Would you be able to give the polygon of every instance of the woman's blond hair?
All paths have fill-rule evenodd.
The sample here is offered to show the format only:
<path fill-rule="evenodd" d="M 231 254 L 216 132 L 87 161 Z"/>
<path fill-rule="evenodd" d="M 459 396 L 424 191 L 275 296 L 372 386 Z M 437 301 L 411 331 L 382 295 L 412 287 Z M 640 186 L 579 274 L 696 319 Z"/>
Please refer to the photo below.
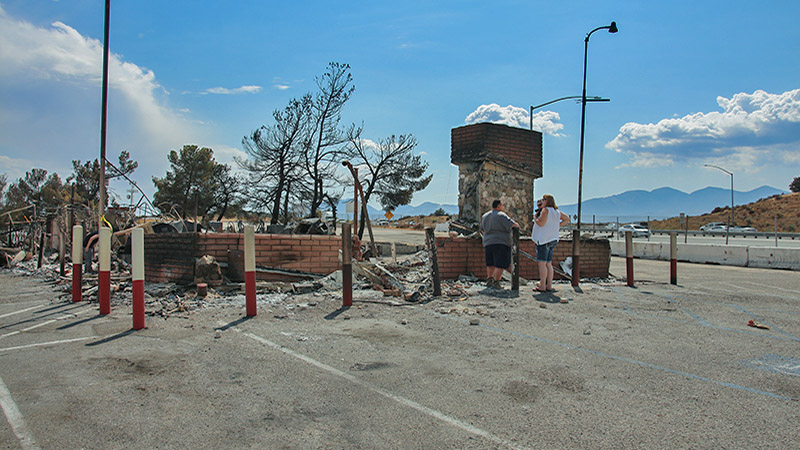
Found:
<path fill-rule="evenodd" d="M 545 204 L 542 206 L 547 206 L 551 207 L 555 209 L 558 209 L 554 198 L 553 196 L 549 194 L 545 194 L 542 198 Z"/>

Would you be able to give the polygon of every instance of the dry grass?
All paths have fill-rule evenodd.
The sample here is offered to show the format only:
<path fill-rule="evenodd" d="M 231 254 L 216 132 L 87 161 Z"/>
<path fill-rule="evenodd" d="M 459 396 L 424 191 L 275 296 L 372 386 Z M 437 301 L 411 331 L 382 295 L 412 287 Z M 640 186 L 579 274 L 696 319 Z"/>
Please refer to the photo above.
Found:
<path fill-rule="evenodd" d="M 775 231 L 775 222 L 777 217 L 777 227 L 779 232 L 800 232 L 800 193 L 793 193 L 785 195 L 778 195 L 747 204 L 734 207 L 734 221 L 737 226 L 748 226 L 753 227 L 760 231 Z M 730 222 L 730 207 L 717 208 L 714 212 L 698 216 L 689 216 L 689 230 L 697 230 L 701 226 L 711 222 Z M 651 229 L 661 229 L 674 230 L 683 229 L 686 225 L 681 225 L 679 216 L 663 220 L 650 222 Z"/>

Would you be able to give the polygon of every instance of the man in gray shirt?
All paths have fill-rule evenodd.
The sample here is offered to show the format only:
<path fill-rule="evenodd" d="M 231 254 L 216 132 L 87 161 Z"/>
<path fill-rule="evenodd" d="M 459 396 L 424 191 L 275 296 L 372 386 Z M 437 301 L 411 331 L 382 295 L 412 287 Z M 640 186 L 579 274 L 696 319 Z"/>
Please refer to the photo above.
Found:
<path fill-rule="evenodd" d="M 509 268 L 511 260 L 511 252 L 512 242 L 511 229 L 520 226 L 504 212 L 504 206 L 500 200 L 493 200 L 492 209 L 482 216 L 480 229 L 483 236 L 483 244 L 485 251 L 485 258 L 487 269 L 487 287 L 501 289 L 500 282 L 503 271 Z"/>

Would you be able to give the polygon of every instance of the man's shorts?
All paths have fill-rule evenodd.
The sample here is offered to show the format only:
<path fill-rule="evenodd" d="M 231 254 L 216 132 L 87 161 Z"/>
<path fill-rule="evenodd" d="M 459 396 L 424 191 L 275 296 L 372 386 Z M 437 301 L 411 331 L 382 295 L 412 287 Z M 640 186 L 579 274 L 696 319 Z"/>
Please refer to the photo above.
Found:
<path fill-rule="evenodd" d="M 553 258 L 554 249 L 558 241 L 553 241 L 543 244 L 537 244 L 536 249 L 536 261 L 540 262 L 551 263 Z"/>
<path fill-rule="evenodd" d="M 503 244 L 492 244 L 485 247 L 485 258 L 487 267 L 495 267 L 505 269 L 509 268 L 511 260 L 511 247 Z"/>

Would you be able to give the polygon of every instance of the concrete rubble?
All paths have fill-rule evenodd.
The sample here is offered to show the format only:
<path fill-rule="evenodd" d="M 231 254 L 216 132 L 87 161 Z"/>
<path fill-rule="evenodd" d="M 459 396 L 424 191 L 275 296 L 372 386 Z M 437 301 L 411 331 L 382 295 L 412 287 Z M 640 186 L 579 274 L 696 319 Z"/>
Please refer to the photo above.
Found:
<path fill-rule="evenodd" d="M 430 262 L 427 250 L 411 254 L 398 256 L 395 261 L 391 258 L 374 258 L 370 261 L 354 261 L 354 296 L 359 308 L 368 303 L 398 306 L 439 301 L 443 306 L 436 308 L 437 313 L 470 317 L 493 317 L 493 305 L 486 303 L 469 304 L 478 295 L 487 295 L 495 299 L 514 298 L 519 294 L 510 290 L 510 276 L 506 275 L 503 282 L 505 289 L 499 290 L 488 288 L 483 280 L 471 275 L 463 275 L 456 280 L 441 281 L 442 296 L 437 298 L 433 296 Z M 193 310 L 211 307 L 228 307 L 245 308 L 245 284 L 229 281 L 213 257 L 205 256 L 196 260 L 194 285 L 145 282 L 145 308 L 147 316 L 167 318 L 188 318 Z M 340 301 L 342 297 L 342 272 L 338 271 L 328 275 L 294 282 L 280 281 L 257 281 L 257 302 L 259 310 L 265 309 L 276 319 L 290 318 L 295 312 L 318 306 L 323 301 Z M 72 289 L 71 264 L 66 264 L 64 275 L 60 275 L 60 264 L 57 253 L 46 253 L 41 268 L 37 268 L 37 262 L 32 253 L 21 250 L 13 254 L 14 263 L 7 269 L 21 275 L 33 275 L 47 280 L 58 287 L 60 301 L 70 301 Z M 131 267 L 127 261 L 112 254 L 111 275 L 111 308 L 130 308 L 132 301 Z M 97 265 L 96 260 L 90 265 L 92 272 L 84 273 L 82 279 L 82 299 L 91 303 L 98 303 L 98 286 Z M 521 279 L 521 286 L 528 283 Z"/>

